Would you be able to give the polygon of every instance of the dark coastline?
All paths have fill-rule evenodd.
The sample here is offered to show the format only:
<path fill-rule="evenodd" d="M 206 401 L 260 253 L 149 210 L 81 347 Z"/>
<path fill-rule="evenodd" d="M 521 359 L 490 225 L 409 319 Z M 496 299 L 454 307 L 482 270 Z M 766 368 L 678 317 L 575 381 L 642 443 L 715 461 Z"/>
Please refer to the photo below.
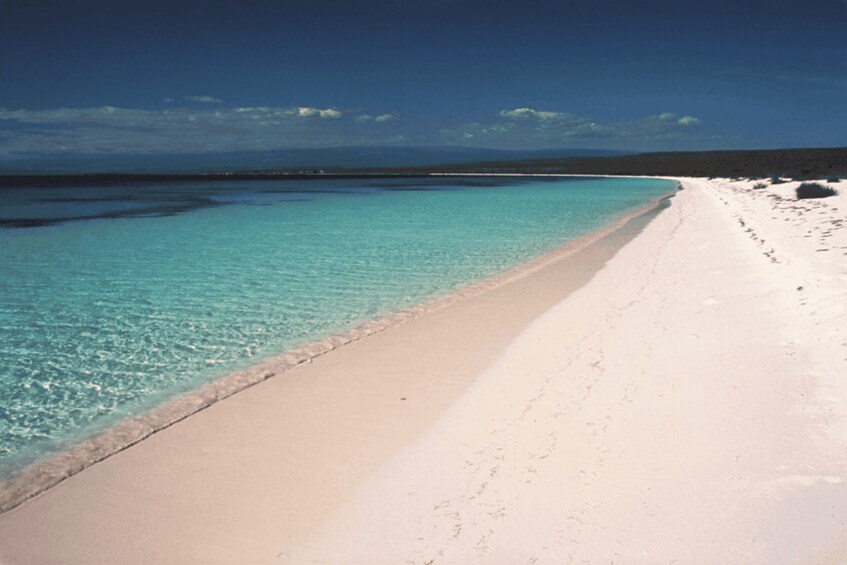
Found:
<path fill-rule="evenodd" d="M 582 156 L 535 160 L 510 160 L 438 165 L 420 167 L 332 168 L 319 170 L 286 168 L 223 172 L 193 173 L 124 173 L 120 172 L 87 174 L 0 174 L 0 187 L 79 186 L 102 186 L 137 183 L 251 180 L 303 180 L 315 178 L 336 178 L 399 177 L 437 173 L 522 174 L 545 174 L 720 177 L 788 177 L 794 179 L 824 179 L 835 176 L 847 177 L 847 148 L 810 148 L 803 149 L 702 151 L 698 152 L 663 152 L 628 155 L 586 157 Z"/>
<path fill-rule="evenodd" d="M 459 172 L 579 174 L 655 176 L 724 177 L 767 177 L 778 176 L 796 179 L 823 179 L 833 176 L 847 176 L 847 148 L 816 148 L 810 149 L 749 150 L 693 152 L 668 152 L 606 157 L 577 157 L 552 160 L 516 161 L 508 162 L 484 163 L 423 169 L 419 172 Z"/>

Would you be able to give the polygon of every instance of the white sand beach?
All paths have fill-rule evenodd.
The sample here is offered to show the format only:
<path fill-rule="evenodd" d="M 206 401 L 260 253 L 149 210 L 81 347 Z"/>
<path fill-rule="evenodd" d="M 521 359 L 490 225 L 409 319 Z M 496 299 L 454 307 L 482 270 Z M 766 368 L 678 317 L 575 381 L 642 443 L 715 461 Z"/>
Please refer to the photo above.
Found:
<path fill-rule="evenodd" d="M 793 182 L 754 190 L 752 181 L 682 179 L 684 190 L 637 236 L 617 252 L 602 243 L 522 277 L 342 347 L 222 401 L 89 468 L 0 517 L 0 563 L 496 563 L 846 563 L 847 554 L 847 182 L 838 183 L 836 198 L 796 201 Z"/>

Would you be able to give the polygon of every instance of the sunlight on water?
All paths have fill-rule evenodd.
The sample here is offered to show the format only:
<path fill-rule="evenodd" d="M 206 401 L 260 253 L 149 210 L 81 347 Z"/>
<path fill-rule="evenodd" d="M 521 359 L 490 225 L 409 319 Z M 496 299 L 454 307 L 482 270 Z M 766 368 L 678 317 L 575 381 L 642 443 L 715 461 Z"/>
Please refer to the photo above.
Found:
<path fill-rule="evenodd" d="M 0 369 L 0 467 L 15 469 L 216 376 L 507 269 L 558 244 L 606 224 L 622 212 L 674 189 L 670 181 L 605 179 L 382 178 L 349 180 L 213 182 L 86 187 L 5 188 L 0 191 Z"/>

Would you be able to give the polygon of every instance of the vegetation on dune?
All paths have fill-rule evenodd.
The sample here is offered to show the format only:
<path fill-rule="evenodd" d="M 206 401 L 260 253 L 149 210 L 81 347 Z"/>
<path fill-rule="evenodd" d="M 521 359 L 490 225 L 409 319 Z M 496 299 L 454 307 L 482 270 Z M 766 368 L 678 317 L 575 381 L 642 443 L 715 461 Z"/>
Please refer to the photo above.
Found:
<path fill-rule="evenodd" d="M 836 195 L 837 194 L 836 190 L 817 182 L 803 182 L 796 190 L 797 199 L 822 198 Z"/>

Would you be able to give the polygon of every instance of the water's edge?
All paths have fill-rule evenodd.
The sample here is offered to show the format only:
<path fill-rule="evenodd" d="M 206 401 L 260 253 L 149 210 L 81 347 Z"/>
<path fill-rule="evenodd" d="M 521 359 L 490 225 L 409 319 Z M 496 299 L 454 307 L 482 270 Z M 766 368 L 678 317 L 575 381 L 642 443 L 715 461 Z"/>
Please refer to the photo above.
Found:
<path fill-rule="evenodd" d="M 85 469 L 202 410 L 221 400 L 340 347 L 405 323 L 427 313 L 478 295 L 538 271 L 553 263 L 565 260 L 576 252 L 616 235 L 620 235 L 616 251 L 633 238 L 669 203 L 672 193 L 623 213 L 613 222 L 605 227 L 570 241 L 498 275 L 466 286 L 452 292 L 355 327 L 346 332 L 319 340 L 271 358 L 249 368 L 231 373 L 213 381 L 192 392 L 185 393 L 144 414 L 126 420 L 64 451 L 32 464 L 14 475 L 0 482 L 0 513 L 10 510 Z"/>

